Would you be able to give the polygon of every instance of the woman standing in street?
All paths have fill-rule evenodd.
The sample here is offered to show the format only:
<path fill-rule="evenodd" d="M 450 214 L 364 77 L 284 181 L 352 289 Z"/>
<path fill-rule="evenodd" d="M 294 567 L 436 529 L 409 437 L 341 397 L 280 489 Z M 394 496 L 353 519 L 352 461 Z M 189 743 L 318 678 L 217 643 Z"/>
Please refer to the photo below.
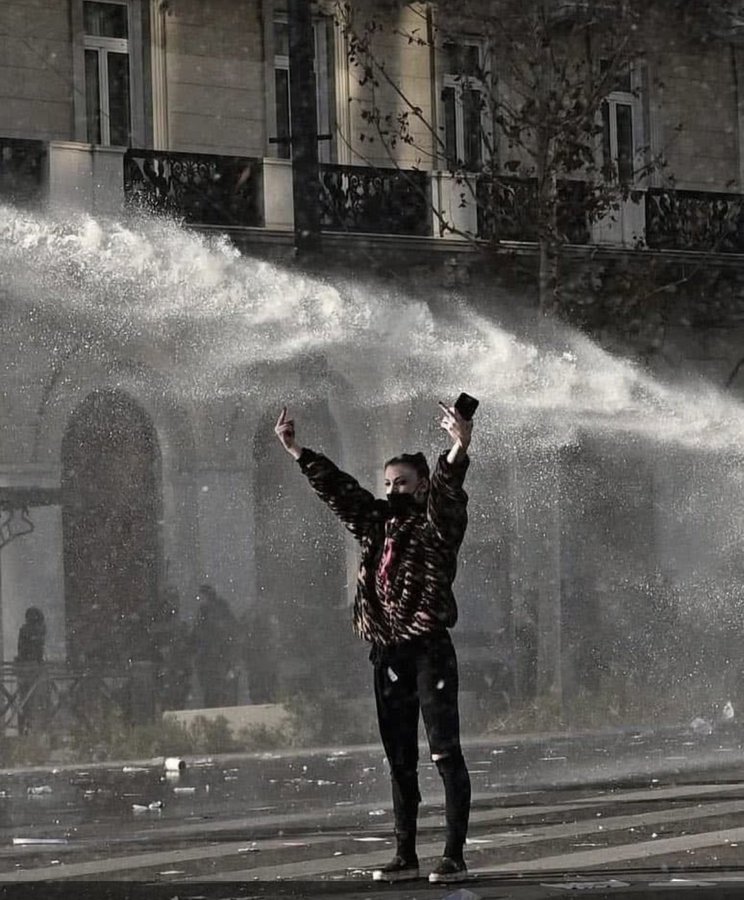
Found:
<path fill-rule="evenodd" d="M 462 485 L 468 468 L 472 421 L 464 419 L 456 409 L 443 406 L 441 426 L 453 440 L 452 448 L 439 456 L 432 476 L 423 453 L 397 455 L 384 466 L 386 500 L 378 499 L 324 456 L 298 444 L 294 423 L 284 407 L 274 430 L 284 449 L 295 458 L 314 490 L 361 544 L 361 559 L 357 581 L 353 622 L 356 635 L 370 642 L 378 723 L 391 774 L 397 850 L 392 862 L 373 873 L 376 880 L 401 881 L 420 877 L 415 838 L 420 797 L 417 771 L 419 710 L 423 717 L 431 754 L 444 783 L 446 814 L 446 840 L 443 856 L 428 877 L 432 883 L 458 882 L 468 876 L 463 854 L 470 810 L 470 780 L 460 745 L 457 660 L 448 629 L 456 624 L 457 608 L 452 590 L 457 568 L 457 555 L 467 527 L 467 496 Z"/>

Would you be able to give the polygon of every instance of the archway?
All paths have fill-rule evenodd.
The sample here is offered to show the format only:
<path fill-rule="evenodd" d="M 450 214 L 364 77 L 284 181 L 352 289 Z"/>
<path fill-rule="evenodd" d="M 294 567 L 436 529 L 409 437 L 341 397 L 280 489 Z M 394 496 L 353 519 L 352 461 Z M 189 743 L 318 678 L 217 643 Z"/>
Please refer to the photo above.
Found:
<path fill-rule="evenodd" d="M 149 654 L 147 639 L 148 620 L 156 595 L 160 565 L 161 467 L 157 437 L 148 415 L 130 398 L 120 391 L 94 391 L 72 414 L 62 442 L 62 487 L 66 617 L 68 656 L 75 664 L 94 663 L 119 664 L 130 658 L 147 658 Z"/>

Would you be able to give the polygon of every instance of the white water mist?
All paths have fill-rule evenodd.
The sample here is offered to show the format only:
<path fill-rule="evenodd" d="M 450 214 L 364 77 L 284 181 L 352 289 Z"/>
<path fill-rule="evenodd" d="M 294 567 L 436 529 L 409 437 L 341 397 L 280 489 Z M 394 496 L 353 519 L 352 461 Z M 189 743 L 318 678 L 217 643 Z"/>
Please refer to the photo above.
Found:
<path fill-rule="evenodd" d="M 60 220 L 3 206 L 0 210 L 0 262 L 6 306 L 14 312 L 19 341 L 28 340 L 23 330 L 43 321 L 58 343 L 82 338 L 102 354 L 145 346 L 164 359 L 174 391 L 204 399 L 236 390 L 256 390 L 273 403 L 283 391 L 276 381 L 260 385 L 240 374 L 260 366 L 323 357 L 352 384 L 356 403 L 375 406 L 422 397 L 452 397 L 463 388 L 482 398 L 479 420 L 484 431 L 539 422 L 542 433 L 565 439 L 572 429 L 633 432 L 650 439 L 708 449 L 738 449 L 744 439 L 744 418 L 740 404 L 710 385 L 678 387 L 660 383 L 629 361 L 612 356 L 579 334 L 562 331 L 552 348 L 524 342 L 464 304 L 452 304 L 443 323 L 426 304 L 396 292 L 368 288 L 364 283 L 326 283 L 240 254 L 226 239 L 202 236 L 163 219 L 97 220 L 84 216 Z M 302 386 L 306 397 L 321 389 L 309 379 Z"/>

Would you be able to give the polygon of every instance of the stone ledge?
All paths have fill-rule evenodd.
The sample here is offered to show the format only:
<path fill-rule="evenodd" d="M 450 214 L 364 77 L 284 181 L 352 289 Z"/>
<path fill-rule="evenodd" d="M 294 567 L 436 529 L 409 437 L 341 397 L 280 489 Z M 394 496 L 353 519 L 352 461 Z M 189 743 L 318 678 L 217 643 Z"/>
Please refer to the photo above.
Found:
<path fill-rule="evenodd" d="M 282 704 L 254 704 L 249 705 L 215 708 L 176 710 L 164 711 L 162 718 L 177 722 L 186 727 L 190 727 L 197 718 L 203 718 L 209 721 L 214 721 L 220 718 L 224 718 L 235 735 L 243 728 L 260 728 L 279 729 L 288 723 L 290 717 L 288 712 Z"/>

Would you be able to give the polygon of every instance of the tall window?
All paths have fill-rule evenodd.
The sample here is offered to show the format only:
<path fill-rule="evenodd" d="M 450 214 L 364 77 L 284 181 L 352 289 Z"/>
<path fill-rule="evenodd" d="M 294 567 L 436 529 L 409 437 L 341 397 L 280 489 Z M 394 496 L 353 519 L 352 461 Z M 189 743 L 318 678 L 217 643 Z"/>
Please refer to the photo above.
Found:
<path fill-rule="evenodd" d="M 286 19 L 277 19 L 274 23 L 274 78 L 277 157 L 285 159 L 291 158 L 291 116 L 289 60 L 289 27 Z M 318 19 L 313 23 L 314 41 L 314 64 L 318 134 L 322 136 L 329 135 L 331 128 L 332 89 L 331 84 L 330 42 L 328 30 L 329 24 L 326 19 Z M 330 161 L 331 145 L 329 139 L 319 141 L 319 160 Z"/>
<path fill-rule="evenodd" d="M 603 162 L 606 169 L 624 185 L 633 182 L 635 168 L 634 159 L 638 136 L 636 132 L 638 128 L 638 98 L 633 83 L 633 69 L 628 65 L 619 75 L 614 89 L 603 102 L 601 111 L 602 119 Z"/>
<path fill-rule="evenodd" d="M 484 74 L 481 47 L 477 44 L 448 42 L 443 45 L 442 116 L 444 136 L 444 151 L 448 167 L 477 171 L 482 168 L 483 154 Z"/>
<path fill-rule="evenodd" d="M 129 8 L 127 0 L 86 0 L 83 4 L 87 137 L 88 141 L 95 144 L 128 146 L 131 142 L 129 27 Z"/>

